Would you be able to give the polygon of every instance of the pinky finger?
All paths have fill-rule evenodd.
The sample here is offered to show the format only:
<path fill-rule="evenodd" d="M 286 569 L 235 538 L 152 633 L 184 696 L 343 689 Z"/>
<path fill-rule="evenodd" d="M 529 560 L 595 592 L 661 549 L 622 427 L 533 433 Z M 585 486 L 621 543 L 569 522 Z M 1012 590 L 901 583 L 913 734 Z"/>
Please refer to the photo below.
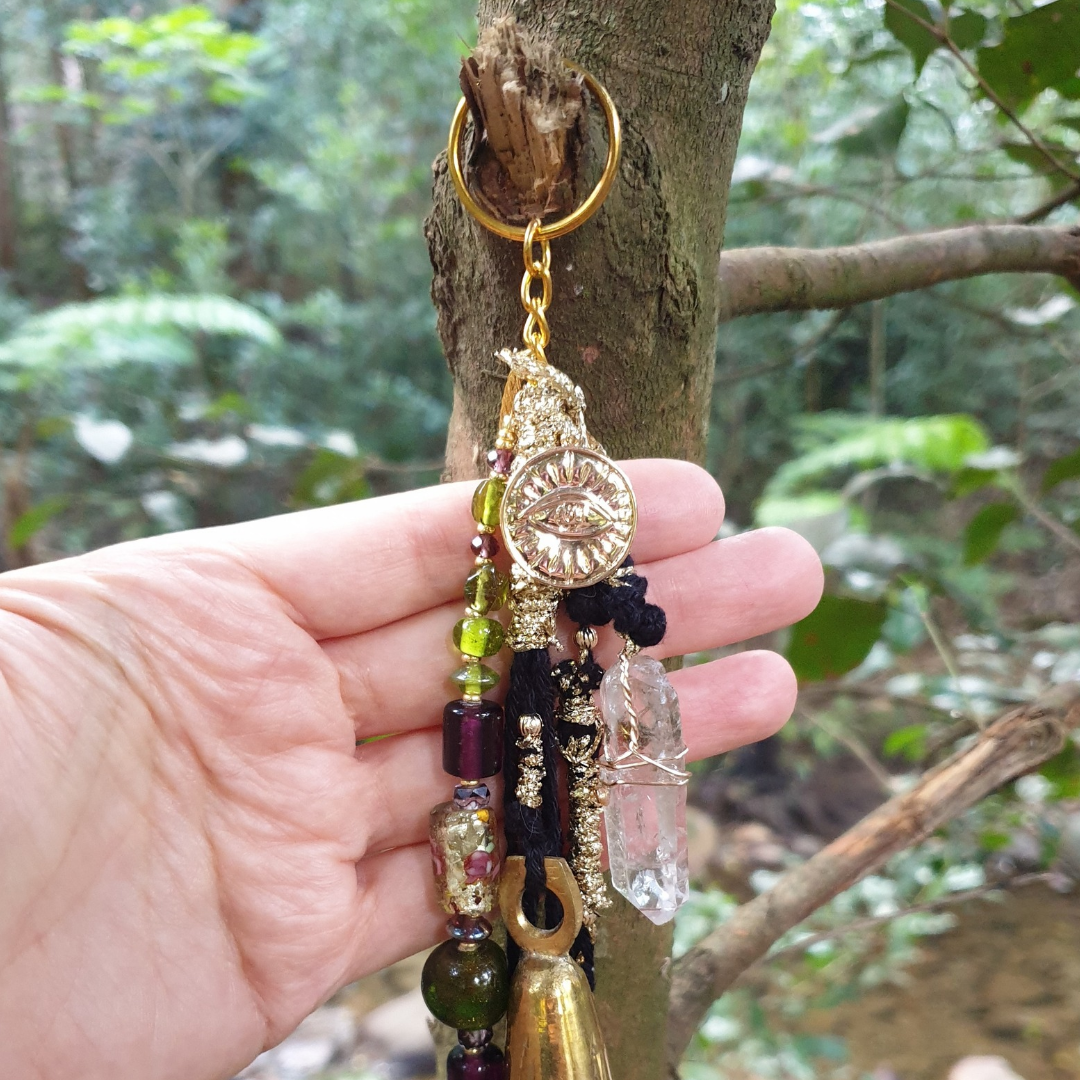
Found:
<path fill-rule="evenodd" d="M 357 909 L 351 956 L 344 984 L 381 969 L 433 945 L 445 936 L 446 915 L 440 909 L 436 899 L 429 844 L 425 842 L 366 857 L 357 864 Z"/>
<path fill-rule="evenodd" d="M 790 716 L 795 706 L 797 687 L 795 676 L 786 660 L 775 652 L 755 650 L 740 653 L 672 673 L 671 680 L 679 696 L 684 737 L 689 749 L 689 759 L 696 760 L 722 753 L 765 738 L 779 730 Z"/>

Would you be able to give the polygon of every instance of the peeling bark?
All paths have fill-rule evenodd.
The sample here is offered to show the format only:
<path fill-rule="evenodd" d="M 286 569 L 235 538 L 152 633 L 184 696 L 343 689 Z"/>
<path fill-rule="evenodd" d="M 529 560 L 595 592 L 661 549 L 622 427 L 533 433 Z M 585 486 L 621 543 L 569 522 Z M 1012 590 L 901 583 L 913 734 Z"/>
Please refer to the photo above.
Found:
<path fill-rule="evenodd" d="M 692 0 L 614 0 L 604 4 L 565 0 L 517 0 L 509 5 L 483 0 L 479 16 L 482 28 L 510 13 L 559 55 L 580 64 L 604 84 L 619 108 L 624 130 L 623 158 L 618 179 L 602 210 L 576 233 L 553 242 L 552 360 L 583 386 L 591 429 L 615 456 L 658 454 L 701 460 L 704 450 L 720 295 L 717 274 L 730 178 L 750 76 L 767 33 L 772 0 L 730 0 L 704 5 Z M 493 439 L 503 378 L 492 357 L 496 349 L 518 343 L 524 318 L 517 294 L 522 269 L 520 248 L 487 233 L 459 206 L 442 159 L 436 164 L 435 205 L 426 230 L 434 270 L 433 295 L 439 314 L 439 331 L 456 384 L 447 467 L 452 476 L 476 475 L 478 456 Z M 587 185 L 597 177 L 605 143 L 602 122 L 591 109 L 589 151 L 583 170 Z"/>

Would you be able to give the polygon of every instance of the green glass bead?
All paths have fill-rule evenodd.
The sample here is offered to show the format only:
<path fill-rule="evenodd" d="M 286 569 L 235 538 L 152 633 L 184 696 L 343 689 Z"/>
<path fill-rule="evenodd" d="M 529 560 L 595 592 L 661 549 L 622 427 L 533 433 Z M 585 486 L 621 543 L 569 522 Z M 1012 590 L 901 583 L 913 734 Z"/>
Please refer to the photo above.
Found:
<path fill-rule="evenodd" d="M 489 611 L 500 609 L 508 599 L 509 579 L 498 571 L 493 564 L 488 563 L 476 568 L 466 579 L 464 593 L 466 602 L 480 614 L 485 614 Z"/>
<path fill-rule="evenodd" d="M 468 656 L 477 657 L 485 657 L 494 655 L 500 651 L 504 641 L 504 627 L 496 620 L 484 617 L 466 617 L 457 622 L 453 631 L 453 642 L 458 651 Z"/>
<path fill-rule="evenodd" d="M 479 662 L 473 662 L 458 669 L 452 674 L 451 679 L 460 689 L 462 693 L 470 696 L 477 697 L 494 688 L 500 680 L 499 674 L 492 669 Z"/>
<path fill-rule="evenodd" d="M 505 477 L 492 477 L 479 485 L 474 494 L 472 502 L 472 514 L 476 522 L 489 528 L 493 528 L 498 525 L 501 504 L 507 481 Z"/>
<path fill-rule="evenodd" d="M 468 943 L 451 940 L 444 941 L 429 956 L 424 966 L 421 979 L 422 994 L 429 1011 L 442 1023 L 460 1030 L 474 1030 L 493 1027 L 506 1012 L 508 997 L 508 978 L 505 954 L 495 941 L 488 939 L 475 943 Z"/>

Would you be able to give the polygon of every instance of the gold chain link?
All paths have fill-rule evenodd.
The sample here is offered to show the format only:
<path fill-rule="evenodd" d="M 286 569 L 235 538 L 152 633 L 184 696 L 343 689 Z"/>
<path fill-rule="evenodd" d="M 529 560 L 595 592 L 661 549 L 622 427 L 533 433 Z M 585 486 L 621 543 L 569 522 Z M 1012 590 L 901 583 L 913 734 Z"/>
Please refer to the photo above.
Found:
<path fill-rule="evenodd" d="M 551 303 L 553 294 L 550 243 L 547 239 L 536 237 L 541 226 L 540 219 L 533 219 L 526 228 L 523 246 L 523 258 L 525 269 L 520 288 L 520 298 L 527 315 L 523 330 L 524 345 L 541 361 L 547 362 L 545 350 L 550 341 L 550 332 L 546 311 Z M 538 282 L 540 286 L 540 295 L 535 294 L 534 287 Z M 535 254 L 538 245 L 540 254 Z"/>

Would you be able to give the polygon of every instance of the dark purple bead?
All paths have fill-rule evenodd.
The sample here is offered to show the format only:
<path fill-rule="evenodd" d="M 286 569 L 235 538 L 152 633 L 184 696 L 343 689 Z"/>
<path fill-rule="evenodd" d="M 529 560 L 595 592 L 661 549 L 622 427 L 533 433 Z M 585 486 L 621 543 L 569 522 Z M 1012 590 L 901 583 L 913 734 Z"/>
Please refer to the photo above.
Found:
<path fill-rule="evenodd" d="M 513 452 L 508 449 L 493 449 L 487 453 L 487 460 L 490 470 L 498 475 L 506 475 L 509 473 L 513 458 Z"/>
<path fill-rule="evenodd" d="M 491 1042 L 493 1032 L 490 1028 L 467 1031 L 459 1029 L 458 1034 L 459 1041 L 466 1050 L 477 1050 Z"/>
<path fill-rule="evenodd" d="M 472 540 L 470 544 L 471 549 L 474 555 L 488 559 L 494 558 L 498 553 L 500 549 L 498 541 L 494 535 L 490 533 L 478 533 Z"/>
<path fill-rule="evenodd" d="M 455 940 L 469 942 L 476 942 L 484 940 L 489 937 L 492 931 L 491 925 L 484 917 L 458 914 L 451 917 L 446 924 L 448 934 Z"/>
<path fill-rule="evenodd" d="M 492 1043 L 487 1043 L 481 1050 L 469 1052 L 461 1044 L 452 1049 L 447 1058 L 447 1080 L 506 1080 L 507 1074 L 506 1064 L 502 1051 Z"/>
<path fill-rule="evenodd" d="M 443 767 L 448 774 L 468 780 L 478 780 L 496 775 L 502 769 L 503 711 L 501 705 L 485 700 L 477 701 L 455 700 L 447 703 L 443 715 Z"/>

